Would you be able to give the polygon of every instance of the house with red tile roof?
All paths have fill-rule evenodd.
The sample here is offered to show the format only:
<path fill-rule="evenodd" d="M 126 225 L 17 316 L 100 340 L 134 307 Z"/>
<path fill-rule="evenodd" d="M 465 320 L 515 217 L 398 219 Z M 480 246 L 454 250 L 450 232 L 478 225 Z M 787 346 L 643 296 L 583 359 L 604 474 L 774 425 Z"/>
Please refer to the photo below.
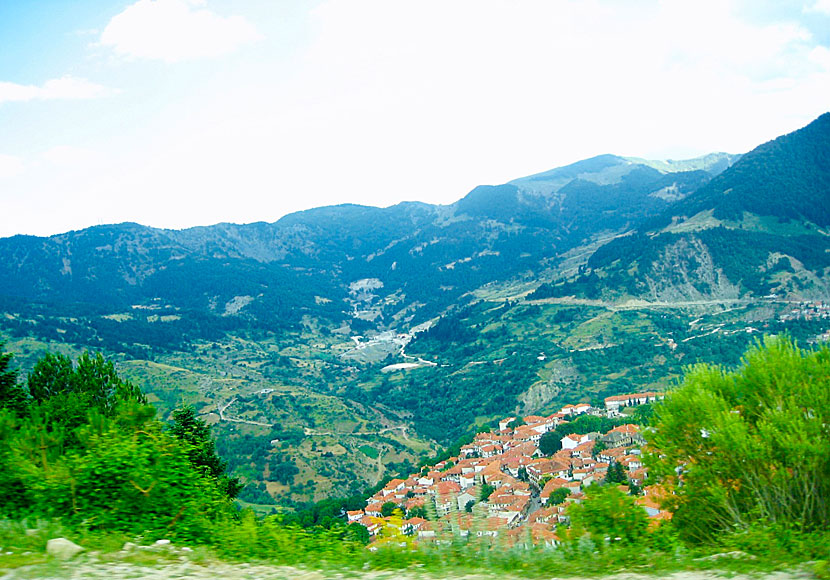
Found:
<path fill-rule="evenodd" d="M 568 476 L 569 466 L 553 459 L 537 459 L 527 465 L 526 469 L 529 480 L 538 485 L 542 477 L 546 475 L 551 475 L 555 477 L 564 478 Z"/>
<path fill-rule="evenodd" d="M 364 511 L 367 516 L 374 517 L 381 517 L 382 515 L 381 511 L 382 507 L 382 503 L 378 502 L 375 502 L 368 505 Z"/>

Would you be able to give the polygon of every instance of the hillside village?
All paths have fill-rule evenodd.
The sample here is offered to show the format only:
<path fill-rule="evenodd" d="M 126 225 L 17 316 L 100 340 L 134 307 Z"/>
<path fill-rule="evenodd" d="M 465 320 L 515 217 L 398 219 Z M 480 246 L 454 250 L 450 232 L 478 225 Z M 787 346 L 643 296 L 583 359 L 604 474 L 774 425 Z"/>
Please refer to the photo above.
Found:
<path fill-rule="evenodd" d="M 641 457 L 641 451 L 646 442 L 639 425 L 626 423 L 602 433 L 569 434 L 560 439 L 561 449 L 546 457 L 539 445 L 543 435 L 583 415 L 620 419 L 625 408 L 654 402 L 663 398 L 663 394 L 650 392 L 607 397 L 601 410 L 586 404 L 568 405 L 550 416 L 508 417 L 499 422 L 499 431 L 478 433 L 472 442 L 461 447 L 459 455 L 427 467 L 405 479 L 393 479 L 367 501 L 365 509 L 347 512 L 348 522 L 364 525 L 373 539 L 379 538 L 383 529 L 395 528 L 396 532 L 421 540 L 432 541 L 443 531 L 452 530 L 464 535 L 471 533 L 505 538 L 508 542 L 531 537 L 535 543 L 554 545 L 558 543 L 557 524 L 568 524 L 567 506 L 584 499 L 583 490 L 590 485 L 603 483 L 608 478 L 624 485 L 623 489 L 637 494 L 635 500 L 654 522 L 670 518 L 671 514 L 660 509 L 656 497 L 658 488 L 648 485 L 648 474 Z"/>

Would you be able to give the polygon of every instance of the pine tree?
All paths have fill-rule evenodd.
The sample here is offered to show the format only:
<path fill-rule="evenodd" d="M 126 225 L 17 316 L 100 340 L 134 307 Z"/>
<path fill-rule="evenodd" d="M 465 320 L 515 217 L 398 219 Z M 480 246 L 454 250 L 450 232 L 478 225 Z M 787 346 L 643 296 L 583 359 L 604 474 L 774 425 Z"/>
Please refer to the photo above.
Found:
<path fill-rule="evenodd" d="M 170 433 L 188 446 L 188 453 L 191 463 L 197 468 L 216 480 L 228 497 L 232 498 L 236 497 L 243 487 L 238 478 L 231 478 L 226 475 L 227 462 L 219 457 L 215 448 L 215 442 L 212 436 L 210 428 L 205 422 L 197 417 L 195 409 L 188 405 L 177 409 L 173 413 L 174 421 L 170 428 Z"/>
<path fill-rule="evenodd" d="M 0 409 L 5 408 L 9 409 L 20 416 L 24 414 L 28 404 L 26 392 L 18 383 L 18 373 L 10 368 L 12 354 L 3 352 L 4 343 L 0 342 Z"/>

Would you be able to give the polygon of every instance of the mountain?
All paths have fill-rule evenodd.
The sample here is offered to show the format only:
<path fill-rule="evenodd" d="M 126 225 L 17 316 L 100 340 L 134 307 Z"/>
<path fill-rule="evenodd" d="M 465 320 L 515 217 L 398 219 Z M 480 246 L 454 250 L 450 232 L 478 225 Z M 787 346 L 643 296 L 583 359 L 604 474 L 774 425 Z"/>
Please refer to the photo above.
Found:
<path fill-rule="evenodd" d="M 0 239 L 0 329 L 25 370 L 45 348 L 77 353 L 85 348 L 102 349 L 118 360 L 119 372 L 142 385 L 164 417 L 181 402 L 193 404 L 219 435 L 218 448 L 248 485 L 242 498 L 256 503 L 291 502 L 350 493 L 400 471 L 480 424 L 513 412 L 551 412 L 564 402 L 601 402 L 602 397 L 635 390 L 663 390 L 688 363 L 736 360 L 757 332 L 788 332 L 800 340 L 814 340 L 828 329 L 822 306 L 793 309 L 793 301 L 822 299 L 828 295 L 827 176 L 827 114 L 809 126 L 738 157 L 721 153 L 683 161 L 653 161 L 604 155 L 502 184 L 479 186 L 451 206 L 405 203 L 386 208 L 342 205 L 293 213 L 274 223 L 222 224 L 174 231 L 129 224 L 101 226 L 44 238 L 22 236 Z"/>
<path fill-rule="evenodd" d="M 654 300 L 704 300 L 716 298 L 743 298 L 773 295 L 806 300 L 824 300 L 830 295 L 827 273 L 830 266 L 830 148 L 830 114 L 825 114 L 804 128 L 759 146 L 692 194 L 666 208 L 659 216 L 647 219 L 629 236 L 615 240 L 594 253 L 586 264 L 587 268 L 577 279 L 558 285 L 546 285 L 537 291 L 536 297 L 570 294 L 618 296 L 627 295 Z"/>
<path fill-rule="evenodd" d="M 724 172 L 683 202 L 672 208 L 671 215 L 685 214 L 691 217 L 702 211 L 712 210 L 715 219 L 739 221 L 745 212 L 755 215 L 808 222 L 821 227 L 830 226 L 830 129 L 830 113 L 826 113 L 804 128 L 759 146 L 728 171 Z"/>
<path fill-rule="evenodd" d="M 657 170 L 647 163 L 611 156 L 603 156 L 501 186 L 480 186 L 449 207 L 406 202 L 386 209 L 348 205 L 320 208 L 290 215 L 272 224 L 220 225 L 176 231 L 154 229 L 130 223 L 96 227 L 46 238 L 19 236 L 0 240 L 0 297 L 60 305 L 70 311 L 103 313 L 139 305 L 158 305 L 217 317 L 232 313 L 249 325 L 271 327 L 295 324 L 309 311 L 333 324 L 354 319 L 349 285 L 365 279 L 377 279 L 383 285 L 371 319 L 385 321 L 384 328 L 399 327 L 403 318 L 415 324 L 428 320 L 467 293 L 495 278 L 506 279 L 526 270 L 532 270 L 596 236 L 621 232 L 654 215 L 712 178 L 705 163 L 687 162 L 692 171 Z"/>

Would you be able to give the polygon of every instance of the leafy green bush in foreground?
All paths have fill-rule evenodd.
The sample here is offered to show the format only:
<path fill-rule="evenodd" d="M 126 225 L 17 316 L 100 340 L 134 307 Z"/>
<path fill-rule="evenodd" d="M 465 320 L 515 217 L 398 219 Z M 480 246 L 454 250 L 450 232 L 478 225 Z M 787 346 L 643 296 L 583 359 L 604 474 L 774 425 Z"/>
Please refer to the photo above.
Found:
<path fill-rule="evenodd" d="M 674 523 L 683 538 L 690 542 L 722 542 L 732 534 L 773 527 L 808 532 L 826 532 L 830 527 L 830 349 L 826 347 L 814 352 L 803 351 L 786 338 L 768 340 L 747 352 L 740 370 L 730 373 L 720 368 L 703 365 L 694 368 L 688 373 L 682 386 L 655 409 L 656 418 L 649 438 L 653 448 L 650 463 L 651 473 L 662 477 L 668 491 L 667 504 L 674 514 Z"/>

